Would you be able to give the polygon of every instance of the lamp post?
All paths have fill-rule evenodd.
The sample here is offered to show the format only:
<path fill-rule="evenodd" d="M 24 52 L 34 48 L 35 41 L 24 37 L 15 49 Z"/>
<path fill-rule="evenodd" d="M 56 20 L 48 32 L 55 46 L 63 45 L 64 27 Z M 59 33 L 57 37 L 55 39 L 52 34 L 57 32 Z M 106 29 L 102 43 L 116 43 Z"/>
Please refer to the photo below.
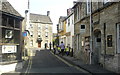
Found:
<path fill-rule="evenodd" d="M 57 42 L 59 46 L 59 34 L 58 36 L 59 30 L 59 24 L 57 24 Z"/>

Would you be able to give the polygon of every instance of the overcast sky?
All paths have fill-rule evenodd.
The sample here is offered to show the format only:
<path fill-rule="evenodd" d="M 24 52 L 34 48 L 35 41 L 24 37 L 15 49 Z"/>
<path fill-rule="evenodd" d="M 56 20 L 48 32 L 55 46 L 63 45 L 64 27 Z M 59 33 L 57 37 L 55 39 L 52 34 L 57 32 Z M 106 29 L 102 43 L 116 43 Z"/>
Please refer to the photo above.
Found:
<path fill-rule="evenodd" d="M 53 24 L 53 32 L 56 32 L 56 27 L 55 27 L 58 22 L 59 17 L 62 16 L 66 16 L 67 14 L 67 9 L 72 7 L 73 5 L 73 1 L 77 1 L 75 0 L 30 0 L 30 12 L 33 13 L 45 15 L 47 14 L 47 11 L 50 11 L 50 16 L 52 20 Z M 24 13 L 27 8 L 27 0 L 8 0 L 17 11 L 23 16 L 24 16 Z"/>

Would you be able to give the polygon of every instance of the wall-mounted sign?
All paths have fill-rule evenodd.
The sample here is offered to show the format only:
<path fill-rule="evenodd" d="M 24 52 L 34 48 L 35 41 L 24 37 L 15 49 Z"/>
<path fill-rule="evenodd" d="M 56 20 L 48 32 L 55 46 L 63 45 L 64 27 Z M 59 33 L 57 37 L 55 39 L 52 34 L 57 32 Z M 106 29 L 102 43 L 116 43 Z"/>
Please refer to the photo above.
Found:
<path fill-rule="evenodd" d="M 17 51 L 17 46 L 15 45 L 2 45 L 2 53 L 16 53 Z"/>
<path fill-rule="evenodd" d="M 13 31 L 11 30 L 6 30 L 5 34 L 5 38 L 12 38 L 13 34 Z"/>

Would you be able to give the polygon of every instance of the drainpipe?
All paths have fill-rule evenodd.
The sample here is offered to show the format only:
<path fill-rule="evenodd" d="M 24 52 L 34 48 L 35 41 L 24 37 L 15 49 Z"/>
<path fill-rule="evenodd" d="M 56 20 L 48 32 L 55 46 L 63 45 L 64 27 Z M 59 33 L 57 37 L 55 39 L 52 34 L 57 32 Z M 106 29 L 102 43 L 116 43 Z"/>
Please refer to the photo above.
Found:
<path fill-rule="evenodd" d="M 90 2 L 90 59 L 89 57 L 90 61 L 89 64 L 92 64 L 92 51 L 93 47 L 92 43 L 93 39 L 91 38 L 93 38 L 92 33 L 92 28 L 93 30 L 92 26 L 93 28 L 92 23 L 92 7 L 91 2 L 92 4 L 91 0 L 89 0 Z"/>
<path fill-rule="evenodd" d="M 104 67 L 105 69 L 105 64 L 106 52 L 106 23 L 104 23 Z"/>

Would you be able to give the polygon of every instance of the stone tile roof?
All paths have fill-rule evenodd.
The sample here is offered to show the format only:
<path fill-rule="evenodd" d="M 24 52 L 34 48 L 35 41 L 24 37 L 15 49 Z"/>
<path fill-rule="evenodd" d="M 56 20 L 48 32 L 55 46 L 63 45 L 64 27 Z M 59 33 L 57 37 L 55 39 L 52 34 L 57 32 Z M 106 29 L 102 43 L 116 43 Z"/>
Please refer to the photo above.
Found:
<path fill-rule="evenodd" d="M 30 13 L 30 20 L 33 22 L 37 22 L 49 24 L 53 24 L 50 17 L 46 15 L 43 15 Z"/>
<path fill-rule="evenodd" d="M 59 23 L 64 21 L 67 17 L 68 16 L 60 16 L 59 21 Z"/>
<path fill-rule="evenodd" d="M 2 9 L 0 9 L 0 11 L 2 11 L 16 16 L 21 16 L 12 6 L 8 1 L 4 1 L 6 2 L 2 2 Z"/>

